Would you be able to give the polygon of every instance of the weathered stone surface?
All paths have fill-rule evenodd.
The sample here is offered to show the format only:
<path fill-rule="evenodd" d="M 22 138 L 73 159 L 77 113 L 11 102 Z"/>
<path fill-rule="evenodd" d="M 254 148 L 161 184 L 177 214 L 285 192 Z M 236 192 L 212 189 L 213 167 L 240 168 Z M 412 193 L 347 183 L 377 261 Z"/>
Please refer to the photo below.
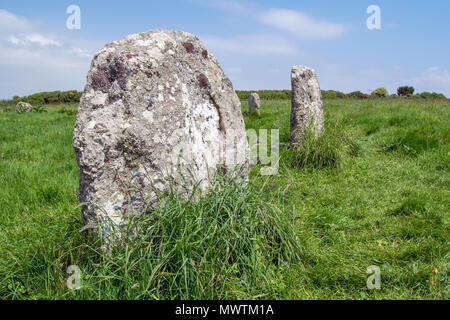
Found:
<path fill-rule="evenodd" d="M 320 87 L 314 70 L 310 68 L 302 66 L 294 66 L 291 73 L 292 93 L 292 100 L 290 124 L 291 140 L 292 144 L 301 144 L 303 136 L 308 129 L 314 130 L 315 134 L 320 134 L 323 128 L 323 108 Z"/>
<path fill-rule="evenodd" d="M 257 112 L 259 115 L 260 111 L 260 98 L 258 94 L 256 93 L 251 93 L 248 100 L 249 106 L 249 112 Z"/>
<path fill-rule="evenodd" d="M 19 102 L 16 106 L 16 112 L 19 113 L 32 112 L 32 108 L 33 109 L 31 104 L 24 102 Z"/>
<path fill-rule="evenodd" d="M 87 78 L 87 83 L 80 102 L 74 134 L 74 147 L 81 172 L 78 195 L 80 201 L 91 205 L 84 208 L 84 217 L 88 222 L 109 220 L 116 224 L 124 224 L 130 214 L 140 214 L 147 210 L 155 195 L 154 188 L 160 191 L 168 190 L 167 178 L 173 180 L 181 192 L 193 188 L 193 180 L 199 181 L 202 188 L 207 188 L 218 167 L 229 169 L 237 165 L 243 167 L 242 175 L 246 176 L 248 148 L 240 102 L 229 79 L 221 69 L 215 57 L 208 52 L 196 36 L 180 31 L 154 30 L 138 34 L 130 35 L 119 41 L 109 43 L 94 56 Z"/>

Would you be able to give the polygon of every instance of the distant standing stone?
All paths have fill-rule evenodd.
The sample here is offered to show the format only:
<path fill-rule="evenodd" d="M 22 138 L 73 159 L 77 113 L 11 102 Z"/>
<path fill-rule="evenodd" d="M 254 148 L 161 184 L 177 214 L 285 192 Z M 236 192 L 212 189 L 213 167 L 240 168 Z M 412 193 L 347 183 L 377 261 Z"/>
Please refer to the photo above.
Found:
<path fill-rule="evenodd" d="M 256 93 L 251 93 L 248 100 L 249 106 L 249 112 L 257 112 L 259 115 L 260 113 L 260 98 L 258 94 Z"/>
<path fill-rule="evenodd" d="M 16 106 L 16 112 L 19 113 L 32 112 L 32 105 L 28 103 L 24 102 L 19 102 Z"/>
<path fill-rule="evenodd" d="M 291 140 L 292 144 L 301 144 L 303 137 L 308 129 L 314 130 L 317 135 L 323 130 L 323 108 L 319 83 L 314 70 L 310 68 L 302 66 L 294 66 L 291 73 L 292 93 L 292 100 L 290 124 Z"/>

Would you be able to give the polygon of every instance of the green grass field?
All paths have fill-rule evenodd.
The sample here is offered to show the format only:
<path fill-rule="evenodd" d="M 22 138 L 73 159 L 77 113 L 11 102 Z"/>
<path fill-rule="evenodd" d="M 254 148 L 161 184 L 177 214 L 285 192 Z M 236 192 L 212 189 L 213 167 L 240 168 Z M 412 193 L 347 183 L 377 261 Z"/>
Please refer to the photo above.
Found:
<path fill-rule="evenodd" d="M 324 100 L 326 114 L 325 131 L 320 140 L 308 139 L 302 152 L 282 144 L 279 174 L 274 176 L 259 176 L 260 165 L 252 168 L 249 187 L 229 186 L 203 196 L 196 204 L 170 198 L 159 211 L 158 230 L 154 238 L 144 238 L 106 256 L 81 230 L 84 224 L 76 197 L 79 173 L 72 144 L 76 105 L 48 107 L 48 112 L 18 115 L 14 112 L 0 112 L 0 299 L 365 299 L 450 299 L 450 253 L 449 249 L 450 175 L 450 102 L 446 101 L 422 101 L 398 99 L 356 100 Z M 262 101 L 262 116 L 248 115 L 246 101 L 242 105 L 247 128 L 280 129 L 280 142 L 289 142 L 290 100 Z M 78 290 L 68 290 L 66 267 L 75 264 L 82 270 L 82 287 Z M 381 290 L 370 290 L 366 287 L 367 269 L 371 264 L 381 268 Z M 262 227 L 254 222 L 267 207 L 269 223 Z M 168 235 L 162 241 L 164 248 L 151 242 L 161 234 Z M 224 260 L 222 253 L 230 249 L 234 253 Z M 299 257 L 291 257 L 288 250 L 295 250 Z"/>

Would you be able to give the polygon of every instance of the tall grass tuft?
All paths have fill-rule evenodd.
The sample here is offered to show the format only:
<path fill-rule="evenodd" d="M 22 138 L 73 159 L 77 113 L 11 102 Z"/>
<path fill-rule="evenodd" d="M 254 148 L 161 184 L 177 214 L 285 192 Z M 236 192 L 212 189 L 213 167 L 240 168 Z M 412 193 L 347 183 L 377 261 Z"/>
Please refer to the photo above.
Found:
<path fill-rule="evenodd" d="M 126 299 L 217 299 L 265 296 L 276 297 L 276 292 L 273 288 L 280 274 L 279 269 L 300 261 L 300 247 L 295 233 L 293 217 L 268 204 L 263 198 L 263 193 L 245 184 L 231 181 L 225 177 L 218 177 L 209 191 L 200 195 L 198 190 L 189 198 L 177 196 L 172 192 L 160 199 L 160 203 L 149 213 L 131 220 L 129 224 L 130 236 L 123 244 L 114 246 L 111 252 L 105 252 L 101 250 L 102 245 L 99 241 L 89 247 L 90 253 L 82 268 L 89 276 L 82 288 L 76 294 L 81 298 L 96 298 L 97 294 L 103 298 Z M 88 288 L 97 288 L 93 292 Z"/>
<path fill-rule="evenodd" d="M 313 130 L 308 130 L 303 138 L 301 146 L 294 146 L 288 153 L 289 160 L 292 166 L 298 168 L 302 168 L 323 169 L 327 168 L 340 169 L 344 165 L 346 155 L 355 156 L 359 156 L 361 153 L 360 145 L 345 131 L 339 123 L 326 123 L 323 131 L 320 135 L 316 135 Z"/>

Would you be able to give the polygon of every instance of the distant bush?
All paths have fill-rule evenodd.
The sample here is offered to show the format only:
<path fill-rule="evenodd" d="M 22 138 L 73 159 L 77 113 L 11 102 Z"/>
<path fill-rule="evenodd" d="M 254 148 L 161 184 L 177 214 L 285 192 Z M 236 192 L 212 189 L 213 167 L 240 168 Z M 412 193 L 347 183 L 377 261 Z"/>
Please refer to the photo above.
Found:
<path fill-rule="evenodd" d="M 362 99 L 367 99 L 371 97 L 367 94 L 365 94 L 360 91 L 355 91 L 350 93 L 349 94 L 348 92 L 347 97 L 351 98 Z"/>
<path fill-rule="evenodd" d="M 16 96 L 13 100 L 15 101 L 18 100 L 22 101 L 27 102 L 33 105 L 53 104 L 64 103 L 79 103 L 82 93 L 83 92 L 71 91 L 67 91 L 63 92 L 59 91 L 52 92 L 42 92 L 34 94 L 20 98 Z"/>
<path fill-rule="evenodd" d="M 64 92 L 60 93 L 60 102 L 64 103 L 79 102 L 81 97 L 82 92 L 70 91 L 66 91 L 68 92 Z"/>
<path fill-rule="evenodd" d="M 236 94 L 237 94 L 240 100 L 248 100 L 249 97 L 251 93 L 257 93 L 262 100 L 287 100 L 291 99 L 291 90 L 256 90 L 250 91 L 236 90 Z"/>
<path fill-rule="evenodd" d="M 445 95 L 443 94 L 433 92 L 432 94 L 432 98 L 435 99 L 447 99 Z"/>
<path fill-rule="evenodd" d="M 236 90 L 236 94 L 238 95 L 239 99 L 244 101 L 248 100 L 250 93 L 257 93 L 262 100 L 291 100 L 291 90 L 256 90 L 250 91 Z M 345 93 L 339 91 L 333 90 L 322 90 L 322 99 L 340 99 L 346 97 Z"/>
<path fill-rule="evenodd" d="M 423 92 L 421 93 L 416 95 L 418 98 L 422 98 L 427 100 L 434 99 L 447 99 L 445 95 L 440 93 L 432 92 L 433 93 L 427 92 Z"/>
<path fill-rule="evenodd" d="M 0 100 L 0 109 L 6 112 L 14 110 L 16 105 L 18 103 L 11 100 Z"/>
<path fill-rule="evenodd" d="M 398 96 L 404 96 L 408 97 L 414 94 L 415 89 L 413 87 L 407 86 L 402 86 L 397 89 L 397 92 Z"/>
<path fill-rule="evenodd" d="M 388 96 L 388 92 L 386 88 L 382 87 L 375 90 L 371 93 L 372 97 L 379 98 L 386 97 Z"/>
<path fill-rule="evenodd" d="M 44 113 L 48 111 L 43 107 L 41 106 L 36 106 L 34 107 L 33 108 L 33 112 L 40 113 Z"/>
<path fill-rule="evenodd" d="M 321 92 L 323 100 L 324 99 L 339 99 L 344 98 L 346 97 L 345 93 L 339 91 L 331 90 L 322 90 Z"/>

